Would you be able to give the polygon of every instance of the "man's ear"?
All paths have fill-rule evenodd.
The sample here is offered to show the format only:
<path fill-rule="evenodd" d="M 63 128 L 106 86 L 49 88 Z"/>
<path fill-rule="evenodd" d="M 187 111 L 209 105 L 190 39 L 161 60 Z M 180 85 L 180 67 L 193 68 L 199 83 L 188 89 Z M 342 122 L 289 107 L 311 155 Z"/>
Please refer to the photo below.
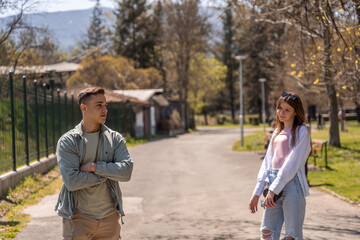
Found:
<path fill-rule="evenodd" d="M 87 108 L 85 104 L 81 103 L 80 106 L 81 111 L 84 112 L 85 112 Z"/>

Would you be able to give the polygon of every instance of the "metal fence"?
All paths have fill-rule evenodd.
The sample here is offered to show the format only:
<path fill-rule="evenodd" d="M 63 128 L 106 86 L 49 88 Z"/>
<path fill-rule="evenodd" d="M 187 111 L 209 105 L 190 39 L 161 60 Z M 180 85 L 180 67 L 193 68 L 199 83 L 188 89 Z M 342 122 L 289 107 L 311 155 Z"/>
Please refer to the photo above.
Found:
<path fill-rule="evenodd" d="M 10 73 L 8 78 L 4 77 L 0 77 L 0 174 L 12 170 L 14 171 L 21 166 L 30 164 L 30 162 L 38 160 L 55 152 L 57 141 L 61 135 L 79 123 L 81 119 L 81 112 L 74 100 L 74 96 L 67 96 L 67 92 L 56 91 L 45 84 L 40 86 L 36 80 L 32 81 L 27 80 L 25 76 L 21 77 Z M 108 126 L 126 135 L 132 133 L 133 114 L 130 106 L 125 103 L 110 103 L 107 122 Z"/>

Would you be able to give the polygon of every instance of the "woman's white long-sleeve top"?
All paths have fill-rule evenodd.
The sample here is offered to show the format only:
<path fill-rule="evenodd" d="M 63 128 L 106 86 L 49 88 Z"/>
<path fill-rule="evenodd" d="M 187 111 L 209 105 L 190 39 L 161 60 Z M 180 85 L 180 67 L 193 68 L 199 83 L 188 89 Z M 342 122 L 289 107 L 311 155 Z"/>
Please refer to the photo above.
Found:
<path fill-rule="evenodd" d="M 304 195 L 305 196 L 309 196 L 309 188 L 306 177 L 305 172 L 305 164 L 311 150 L 310 132 L 309 128 L 304 125 L 296 129 L 296 140 L 295 145 L 291 147 L 292 134 L 290 134 L 289 143 L 290 151 L 278 173 L 276 178 L 273 182 L 269 188 L 272 191 L 278 195 L 288 182 L 294 178 L 297 173 Z M 253 194 L 260 196 L 264 188 L 269 176 L 272 165 L 273 153 L 273 149 L 272 145 L 273 139 L 279 129 L 275 129 L 270 141 L 267 152 L 264 159 L 258 174 L 257 181 Z"/>

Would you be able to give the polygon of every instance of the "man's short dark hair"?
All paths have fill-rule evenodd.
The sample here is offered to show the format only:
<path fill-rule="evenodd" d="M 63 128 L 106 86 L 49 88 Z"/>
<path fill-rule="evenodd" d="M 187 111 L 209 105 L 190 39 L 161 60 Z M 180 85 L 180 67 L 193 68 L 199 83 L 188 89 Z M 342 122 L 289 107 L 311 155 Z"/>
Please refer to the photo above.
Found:
<path fill-rule="evenodd" d="M 78 97 L 78 101 L 79 107 L 83 102 L 83 104 L 87 104 L 86 103 L 90 96 L 100 94 L 105 94 L 105 90 L 103 88 L 97 87 L 93 87 L 84 89 L 79 93 Z"/>

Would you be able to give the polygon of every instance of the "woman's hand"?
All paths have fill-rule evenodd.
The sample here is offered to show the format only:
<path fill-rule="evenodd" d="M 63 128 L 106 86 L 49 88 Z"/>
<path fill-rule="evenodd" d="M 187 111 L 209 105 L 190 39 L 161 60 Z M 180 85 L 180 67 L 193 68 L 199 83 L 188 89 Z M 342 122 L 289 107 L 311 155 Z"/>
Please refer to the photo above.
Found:
<path fill-rule="evenodd" d="M 269 190 L 263 204 L 264 208 L 266 207 L 269 208 L 273 207 L 277 204 L 274 201 L 274 199 L 275 193 Z"/>
<path fill-rule="evenodd" d="M 259 196 L 255 195 L 253 195 L 250 200 L 249 204 L 249 208 L 250 212 L 254 214 L 255 213 L 256 213 L 258 209 L 257 207 L 259 199 Z"/>

